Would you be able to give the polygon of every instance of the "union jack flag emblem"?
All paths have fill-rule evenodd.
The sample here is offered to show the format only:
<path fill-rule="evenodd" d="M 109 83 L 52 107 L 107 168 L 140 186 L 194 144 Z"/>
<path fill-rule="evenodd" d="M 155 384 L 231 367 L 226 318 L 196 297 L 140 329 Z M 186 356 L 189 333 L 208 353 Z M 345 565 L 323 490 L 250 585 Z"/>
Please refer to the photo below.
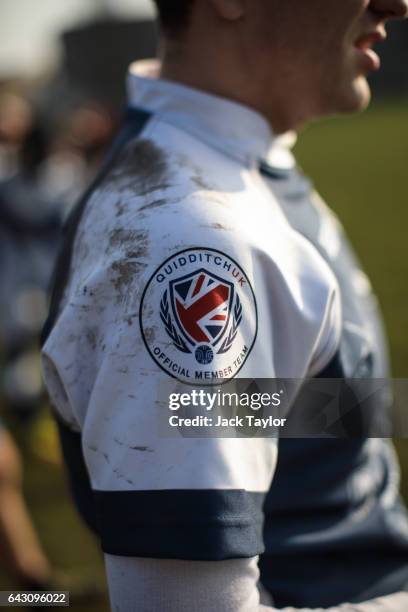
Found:
<path fill-rule="evenodd" d="M 219 342 L 228 327 L 234 298 L 234 285 L 210 273 L 203 268 L 188 275 L 171 282 L 170 287 L 170 299 L 174 318 L 185 339 L 193 346 L 200 343 L 210 344 L 214 346 Z"/>

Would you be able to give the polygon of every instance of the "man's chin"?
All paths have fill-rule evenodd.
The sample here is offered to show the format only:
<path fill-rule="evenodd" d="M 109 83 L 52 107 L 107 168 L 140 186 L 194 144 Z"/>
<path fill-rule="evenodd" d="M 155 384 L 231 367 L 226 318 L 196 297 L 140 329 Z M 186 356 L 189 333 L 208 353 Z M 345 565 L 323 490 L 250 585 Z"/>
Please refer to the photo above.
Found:
<path fill-rule="evenodd" d="M 366 109 L 371 100 L 371 91 L 368 83 L 365 77 L 361 76 L 354 81 L 350 90 L 344 97 L 342 107 L 340 111 L 344 113 L 358 112 Z"/>
<path fill-rule="evenodd" d="M 359 76 L 351 83 L 336 90 L 332 88 L 330 94 L 320 108 L 314 115 L 313 120 L 326 116 L 332 116 L 359 112 L 365 110 L 371 101 L 371 91 L 367 79 L 363 76 Z"/>

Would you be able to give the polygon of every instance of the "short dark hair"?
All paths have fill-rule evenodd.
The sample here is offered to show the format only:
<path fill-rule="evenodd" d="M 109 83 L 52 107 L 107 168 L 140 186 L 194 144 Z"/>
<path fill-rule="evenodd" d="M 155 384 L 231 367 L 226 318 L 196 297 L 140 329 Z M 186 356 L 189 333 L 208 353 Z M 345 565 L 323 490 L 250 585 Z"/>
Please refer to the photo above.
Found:
<path fill-rule="evenodd" d="M 158 10 L 159 21 L 161 26 L 164 31 L 173 32 L 179 31 L 188 25 L 189 18 L 194 0 L 153 0 Z"/>

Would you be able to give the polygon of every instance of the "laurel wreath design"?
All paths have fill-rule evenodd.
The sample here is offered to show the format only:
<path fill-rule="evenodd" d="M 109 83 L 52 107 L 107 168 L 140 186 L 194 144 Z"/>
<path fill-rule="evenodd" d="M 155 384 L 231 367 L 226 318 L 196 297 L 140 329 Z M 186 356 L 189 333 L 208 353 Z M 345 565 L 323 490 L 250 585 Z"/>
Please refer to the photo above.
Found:
<path fill-rule="evenodd" d="M 238 328 L 242 320 L 242 305 L 238 295 L 236 295 L 236 300 L 234 308 L 233 322 L 229 332 L 227 336 L 224 340 L 221 346 L 217 352 L 217 354 L 222 354 L 228 352 L 232 345 L 236 337 L 238 330 Z"/>
<path fill-rule="evenodd" d="M 163 295 L 160 305 L 160 316 L 163 323 L 165 327 L 167 333 L 172 340 L 174 344 L 181 352 L 186 353 L 190 353 L 192 352 L 187 345 L 183 339 L 178 333 L 177 330 L 173 324 L 169 310 L 168 298 L 168 294 L 167 289 Z"/>

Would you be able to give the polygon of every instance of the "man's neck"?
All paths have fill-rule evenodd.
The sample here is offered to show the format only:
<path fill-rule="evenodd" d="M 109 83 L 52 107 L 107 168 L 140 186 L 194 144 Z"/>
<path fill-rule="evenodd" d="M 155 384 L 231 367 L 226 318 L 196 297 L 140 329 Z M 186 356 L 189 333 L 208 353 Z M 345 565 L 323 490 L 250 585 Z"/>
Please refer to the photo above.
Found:
<path fill-rule="evenodd" d="M 280 99 L 280 92 L 284 90 L 281 85 L 274 88 L 276 92 L 275 100 L 265 100 L 261 91 L 256 91 L 252 84 L 253 80 L 246 76 L 243 70 L 238 70 L 232 66 L 225 66 L 225 59 L 222 66 L 215 59 L 207 58 L 203 59 L 192 55 L 187 59 L 181 48 L 171 45 L 166 47 L 161 64 L 160 77 L 167 80 L 176 82 L 221 97 L 237 102 L 250 108 L 263 115 L 270 125 L 274 133 L 278 135 L 297 128 L 296 121 L 289 116 L 287 106 L 284 99 Z"/>

